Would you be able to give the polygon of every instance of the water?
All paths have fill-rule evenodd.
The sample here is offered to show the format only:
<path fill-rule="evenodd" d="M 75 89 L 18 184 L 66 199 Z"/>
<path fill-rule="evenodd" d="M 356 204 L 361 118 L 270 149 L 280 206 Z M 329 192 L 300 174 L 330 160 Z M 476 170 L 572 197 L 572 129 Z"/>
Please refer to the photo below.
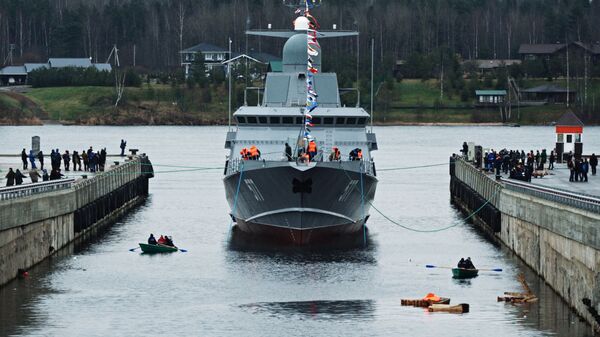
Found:
<path fill-rule="evenodd" d="M 426 234 L 413 232 L 395 226 L 373 211 L 369 223 L 369 248 L 347 247 L 324 250 L 289 249 L 284 251 L 229 243 L 229 219 L 220 170 L 177 172 L 184 169 L 171 166 L 218 167 L 223 165 L 225 153 L 223 146 L 226 127 L 78 127 L 46 126 L 41 127 L 0 127 L 0 153 L 19 153 L 23 146 L 29 147 L 31 135 L 41 135 L 43 150 L 53 147 L 75 150 L 107 146 L 109 154 L 117 152 L 120 138 L 127 139 L 128 145 L 147 153 L 155 166 L 156 177 L 150 181 L 150 197 L 144 203 L 92 242 L 65 250 L 31 270 L 29 279 L 15 281 L 0 289 L 0 335 L 104 336 L 108 335 L 257 336 L 305 336 L 309 335 L 370 336 L 409 335 L 486 336 L 592 336 L 592 331 L 546 285 L 506 249 L 494 245 L 470 225 L 462 222 L 464 216 L 450 204 L 448 166 L 444 165 L 424 169 L 380 172 L 375 206 L 403 225 L 423 229 L 443 228 L 458 221 L 460 225 L 446 231 Z M 453 152 L 457 152 L 465 139 L 496 147 L 553 148 L 554 130 L 550 127 L 376 127 L 380 150 L 374 155 L 379 169 L 445 163 Z M 463 315 L 429 313 L 421 309 L 400 306 L 400 299 L 421 297 L 430 292 L 451 298 L 453 303 L 470 303 L 472 312 Z M 149 232 L 172 235 L 176 244 L 189 252 L 160 256 L 146 256 L 127 251 L 146 239 Z M 424 264 L 448 266 L 469 255 L 478 267 L 502 267 L 503 273 L 481 273 L 479 277 L 466 281 L 453 280 L 448 269 L 425 269 Z M 515 276 L 523 272 L 540 301 L 526 306 L 497 303 L 496 297 L 506 291 L 523 291 Z M 584 139 L 586 152 L 600 149 L 600 128 L 586 127 Z M 17 162 L 19 158 L 0 158 L 0 165 Z"/>

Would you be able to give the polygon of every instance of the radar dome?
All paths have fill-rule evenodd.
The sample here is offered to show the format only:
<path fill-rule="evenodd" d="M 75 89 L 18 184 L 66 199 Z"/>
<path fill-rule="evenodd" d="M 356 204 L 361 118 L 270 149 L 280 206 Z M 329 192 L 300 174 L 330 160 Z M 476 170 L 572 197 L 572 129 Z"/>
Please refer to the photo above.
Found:
<path fill-rule="evenodd" d="M 309 19 L 303 16 L 299 16 L 294 22 L 294 29 L 297 31 L 307 31 L 309 28 L 309 23 L 310 25 Z"/>
<path fill-rule="evenodd" d="M 288 39 L 283 48 L 283 72 L 304 72 L 306 71 L 308 56 L 308 34 L 296 34 Z M 314 48 L 319 52 L 319 56 L 311 56 L 313 62 L 313 66 L 320 71 L 321 61 L 321 52 L 319 48 Z"/>

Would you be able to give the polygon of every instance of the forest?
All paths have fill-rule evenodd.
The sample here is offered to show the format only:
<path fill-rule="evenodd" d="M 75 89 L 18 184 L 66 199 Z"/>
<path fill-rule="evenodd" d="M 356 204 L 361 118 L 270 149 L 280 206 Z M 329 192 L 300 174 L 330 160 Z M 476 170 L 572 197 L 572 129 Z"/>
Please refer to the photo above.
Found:
<path fill-rule="evenodd" d="M 229 36 L 236 52 L 257 51 L 279 55 L 283 41 L 267 38 L 245 37 L 245 29 L 266 29 L 269 23 L 275 29 L 290 28 L 295 15 L 293 9 L 283 6 L 282 0 L 1 0 L 0 5 L 0 56 L 6 63 L 11 44 L 14 45 L 13 63 L 43 61 L 50 57 L 90 57 L 96 62 L 105 62 L 113 46 L 118 46 L 122 64 L 152 71 L 171 71 L 179 67 L 180 50 L 202 42 L 207 42 L 226 48 Z M 314 11 L 323 29 L 330 29 L 335 23 L 340 30 L 358 30 L 361 35 L 359 43 L 342 39 L 323 42 L 325 66 L 335 67 L 338 71 L 356 69 L 356 52 L 360 49 L 361 67 L 367 72 L 370 60 L 370 42 L 373 38 L 379 73 L 390 72 L 396 60 L 427 55 L 431 60 L 427 66 L 433 68 L 443 62 L 443 55 L 457 55 L 464 60 L 492 58 L 510 59 L 518 57 L 517 51 L 521 43 L 548 43 L 582 41 L 588 43 L 600 42 L 600 26 L 596 23 L 600 15 L 600 0 L 323 0 L 323 5 Z"/>

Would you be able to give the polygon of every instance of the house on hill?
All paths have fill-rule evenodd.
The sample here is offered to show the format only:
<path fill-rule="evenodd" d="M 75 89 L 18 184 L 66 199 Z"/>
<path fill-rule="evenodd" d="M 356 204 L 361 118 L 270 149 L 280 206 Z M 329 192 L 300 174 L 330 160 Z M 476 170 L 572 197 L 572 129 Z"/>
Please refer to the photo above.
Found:
<path fill-rule="evenodd" d="M 208 72 L 212 71 L 216 67 L 221 67 L 223 61 L 230 59 L 229 55 L 229 51 L 221 47 L 208 43 L 201 43 L 181 51 L 180 50 L 181 60 L 181 65 L 184 69 L 184 73 L 186 78 L 189 76 L 192 64 L 201 56 L 203 61 L 204 61 L 205 67 Z"/>
<path fill-rule="evenodd" d="M 562 104 L 567 102 L 571 103 L 575 102 L 577 91 L 572 89 L 567 90 L 567 89 L 555 84 L 545 84 L 533 88 L 525 89 L 520 90 L 521 100 L 523 101 L 536 102 L 553 103 Z"/>
<path fill-rule="evenodd" d="M 208 43 L 201 43 L 191 47 L 180 51 L 182 62 L 181 60 L 181 65 L 184 69 L 184 73 L 187 78 L 191 73 L 192 64 L 201 56 L 204 63 L 206 72 L 209 73 L 215 68 L 222 67 L 226 71 L 229 64 L 242 62 L 241 60 L 268 66 L 273 62 L 280 62 L 281 58 L 271 54 L 263 53 L 251 52 L 247 54 L 241 53 L 233 53 L 229 56 L 229 51 L 224 48 Z"/>
<path fill-rule="evenodd" d="M 570 56 L 575 58 L 579 56 L 586 55 L 590 57 L 593 63 L 600 63 L 600 43 L 588 44 L 581 42 L 571 42 L 572 43 L 540 44 L 521 44 L 518 52 L 522 60 L 549 60 L 556 57 L 566 58 L 566 53 L 568 48 Z"/>

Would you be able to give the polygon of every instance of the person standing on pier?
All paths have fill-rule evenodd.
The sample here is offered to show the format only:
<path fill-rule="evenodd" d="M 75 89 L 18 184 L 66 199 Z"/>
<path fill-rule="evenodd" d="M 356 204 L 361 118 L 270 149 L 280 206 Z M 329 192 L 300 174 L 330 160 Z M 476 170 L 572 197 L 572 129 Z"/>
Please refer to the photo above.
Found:
<path fill-rule="evenodd" d="M 9 171 L 5 177 L 6 179 L 6 186 L 14 186 L 15 182 L 15 173 L 12 168 L 9 168 Z"/>
<path fill-rule="evenodd" d="M 23 165 L 23 169 L 26 170 L 28 167 L 28 162 L 27 164 L 28 157 L 25 149 L 24 147 L 21 153 L 21 157 Z"/>
<path fill-rule="evenodd" d="M 49 181 L 49 177 L 48 173 L 46 169 L 42 169 L 42 180 L 45 181 Z"/>
<path fill-rule="evenodd" d="M 570 182 L 574 182 L 575 180 L 575 172 L 574 163 L 572 159 L 570 160 L 569 160 L 567 165 L 570 171 L 570 175 L 569 180 Z"/>
<path fill-rule="evenodd" d="M 126 141 L 122 139 L 121 140 L 120 146 L 121 152 L 120 156 L 125 156 L 125 155 Z"/>
<path fill-rule="evenodd" d="M 44 157 L 43 152 L 44 151 L 40 150 L 37 155 L 37 158 L 40 163 L 40 169 L 44 170 Z"/>
<path fill-rule="evenodd" d="M 89 169 L 89 159 L 87 154 L 86 151 L 82 151 L 82 153 L 81 155 L 84 167 L 84 171 L 88 171 Z"/>
<path fill-rule="evenodd" d="M 41 176 L 38 171 L 37 169 L 33 168 L 29 171 L 29 176 L 31 180 L 32 183 L 36 183 L 40 180 L 37 179 L 41 178 Z"/>
<path fill-rule="evenodd" d="M 549 165 L 548 169 L 551 170 L 553 170 L 554 166 L 554 163 L 556 159 L 554 152 L 555 151 L 551 151 L 549 159 Z"/>
<path fill-rule="evenodd" d="M 23 178 L 26 178 L 26 176 L 22 174 L 20 170 L 17 169 L 15 173 L 15 185 L 21 185 L 23 182 Z"/>
<path fill-rule="evenodd" d="M 33 150 L 30 150 L 29 155 L 28 157 L 31 164 L 31 169 L 35 169 L 37 168 L 35 162 L 36 157 Z"/>
<path fill-rule="evenodd" d="M 589 168 L 589 164 L 587 159 L 585 159 L 582 161 L 581 170 L 581 176 L 582 174 L 581 181 L 584 182 L 588 182 L 588 176 Z"/>
<path fill-rule="evenodd" d="M 79 166 L 79 171 L 81 171 L 81 159 L 77 151 L 73 151 L 72 157 L 73 165 L 73 171 L 77 171 L 77 167 Z"/>
<path fill-rule="evenodd" d="M 543 170 L 544 170 L 544 167 L 547 160 L 547 154 L 546 149 L 543 149 L 541 154 L 540 163 L 540 169 Z"/>
<path fill-rule="evenodd" d="M 68 150 L 65 150 L 65 152 L 62 156 L 64 164 L 65 170 L 65 171 L 69 171 L 71 158 Z"/>
<path fill-rule="evenodd" d="M 288 143 L 285 143 L 285 152 L 287 160 L 291 162 L 292 160 L 292 150 Z"/>
<path fill-rule="evenodd" d="M 592 153 L 591 158 L 590 156 L 589 164 L 591 167 L 591 171 L 594 176 L 596 175 L 596 168 L 598 164 L 598 160 L 595 154 L 596 153 Z"/>

